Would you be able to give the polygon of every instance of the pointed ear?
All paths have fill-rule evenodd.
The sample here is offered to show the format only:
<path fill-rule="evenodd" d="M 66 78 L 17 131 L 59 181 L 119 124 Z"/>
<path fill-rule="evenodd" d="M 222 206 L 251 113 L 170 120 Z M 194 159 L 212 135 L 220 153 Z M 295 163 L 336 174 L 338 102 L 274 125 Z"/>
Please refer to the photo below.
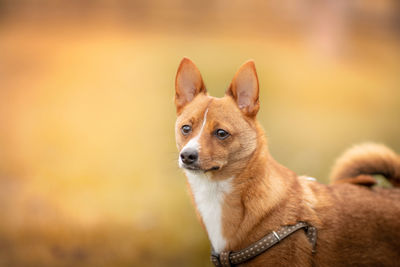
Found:
<path fill-rule="evenodd" d="M 259 84 L 254 62 L 255 61 L 249 60 L 241 66 L 235 75 L 232 81 L 230 86 L 226 92 L 226 94 L 232 97 L 236 102 L 239 108 L 242 112 L 248 116 L 252 117 L 256 115 L 259 109 Z"/>
<path fill-rule="evenodd" d="M 184 57 L 181 62 L 178 69 L 175 82 L 175 91 L 176 89 L 175 98 L 175 103 L 177 110 L 178 114 L 184 106 L 188 103 L 192 101 L 199 93 L 206 93 L 206 91 L 200 72 L 193 62 L 189 58 Z"/>

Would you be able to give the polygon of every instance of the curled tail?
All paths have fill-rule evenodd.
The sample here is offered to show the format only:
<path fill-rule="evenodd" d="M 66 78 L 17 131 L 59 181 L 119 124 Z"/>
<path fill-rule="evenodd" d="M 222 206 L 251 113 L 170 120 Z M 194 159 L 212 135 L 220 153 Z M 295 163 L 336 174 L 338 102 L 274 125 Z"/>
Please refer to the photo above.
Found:
<path fill-rule="evenodd" d="M 381 144 L 369 143 L 364 143 L 366 144 L 357 145 L 351 148 L 338 158 L 331 172 L 330 178 L 331 184 L 344 183 L 350 183 L 370 186 L 376 184 L 376 180 L 371 175 L 382 175 L 395 187 L 400 187 L 400 156 L 387 147 Z"/>

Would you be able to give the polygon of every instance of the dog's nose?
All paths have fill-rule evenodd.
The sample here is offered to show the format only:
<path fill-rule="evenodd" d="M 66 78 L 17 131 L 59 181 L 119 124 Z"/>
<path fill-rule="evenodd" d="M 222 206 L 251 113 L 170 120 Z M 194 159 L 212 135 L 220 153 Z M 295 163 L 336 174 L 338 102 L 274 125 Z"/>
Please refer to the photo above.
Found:
<path fill-rule="evenodd" d="M 196 162 L 198 158 L 198 154 L 197 150 L 193 149 L 185 149 L 185 151 L 182 151 L 180 155 L 181 159 L 183 163 L 188 165 L 192 164 Z"/>

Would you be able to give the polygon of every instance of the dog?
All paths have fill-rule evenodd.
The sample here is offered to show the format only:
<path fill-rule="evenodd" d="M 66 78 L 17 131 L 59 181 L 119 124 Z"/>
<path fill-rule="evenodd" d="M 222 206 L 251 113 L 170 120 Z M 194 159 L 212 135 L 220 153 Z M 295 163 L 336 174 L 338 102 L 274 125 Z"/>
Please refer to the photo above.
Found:
<path fill-rule="evenodd" d="M 175 82 L 175 102 L 177 114 L 175 129 L 177 147 L 179 151 L 179 165 L 186 175 L 189 189 L 200 222 L 207 233 L 211 244 L 213 264 L 220 266 L 400 266 L 400 188 L 400 157 L 385 146 L 376 144 L 364 144 L 352 148 L 337 160 L 331 175 L 331 185 L 324 185 L 312 179 L 300 176 L 275 161 L 268 151 L 267 141 L 263 130 L 256 118 L 259 107 L 259 83 L 254 62 L 249 61 L 240 66 L 223 98 L 209 97 L 199 70 L 189 58 L 183 58 L 178 69 Z M 393 184 L 393 188 L 372 187 L 375 183 L 373 174 L 382 174 Z"/>

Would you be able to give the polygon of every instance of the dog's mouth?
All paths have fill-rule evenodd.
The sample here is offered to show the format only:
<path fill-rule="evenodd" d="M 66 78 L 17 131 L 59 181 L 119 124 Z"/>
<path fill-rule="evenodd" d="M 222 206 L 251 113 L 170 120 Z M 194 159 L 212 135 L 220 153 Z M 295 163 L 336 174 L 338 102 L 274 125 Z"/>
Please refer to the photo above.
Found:
<path fill-rule="evenodd" d="M 215 171 L 220 169 L 220 167 L 218 166 L 214 166 L 210 168 L 206 169 L 204 169 L 197 165 L 186 165 L 184 163 L 182 167 L 189 170 L 196 171 L 203 171 L 205 173 L 211 171 Z"/>
<path fill-rule="evenodd" d="M 208 169 L 207 169 L 203 172 L 214 171 L 218 170 L 221 168 L 219 166 L 215 166 L 213 167 L 212 167 Z"/>

